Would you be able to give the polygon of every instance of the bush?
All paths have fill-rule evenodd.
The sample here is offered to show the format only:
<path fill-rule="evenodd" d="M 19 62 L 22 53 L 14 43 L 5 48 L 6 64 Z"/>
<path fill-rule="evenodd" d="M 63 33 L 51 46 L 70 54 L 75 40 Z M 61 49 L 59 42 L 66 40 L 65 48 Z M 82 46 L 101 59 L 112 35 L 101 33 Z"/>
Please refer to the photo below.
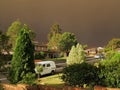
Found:
<path fill-rule="evenodd" d="M 41 51 L 40 53 L 35 53 L 35 59 L 44 59 L 45 57 L 45 53 Z"/>
<path fill-rule="evenodd" d="M 35 67 L 35 71 L 38 75 L 38 80 L 40 78 L 40 74 L 43 70 L 43 66 L 42 65 L 38 65 Z"/>
<path fill-rule="evenodd" d="M 112 60 L 106 60 L 101 62 L 100 65 L 100 70 L 99 75 L 100 81 L 100 85 L 108 87 L 111 87 L 120 88 L 120 53 L 115 53 L 115 55 L 110 59 Z"/>
<path fill-rule="evenodd" d="M 85 53 L 83 49 L 82 45 L 80 45 L 79 42 L 76 46 L 72 46 L 71 50 L 70 51 L 69 56 L 67 58 L 67 65 L 78 64 L 79 64 L 85 61 Z"/>
<path fill-rule="evenodd" d="M 116 52 L 111 50 L 112 51 L 108 51 L 105 56 L 107 60 L 109 60 L 114 56 Z"/>
<path fill-rule="evenodd" d="M 30 72 L 28 73 L 23 77 L 22 81 L 18 82 L 20 83 L 24 83 L 30 85 L 34 85 L 35 83 L 35 74 Z"/>
<path fill-rule="evenodd" d="M 97 67 L 94 66 L 90 64 L 84 63 L 80 63 L 82 64 L 74 64 L 69 66 L 65 68 L 64 68 L 62 77 L 61 77 L 66 83 L 67 84 L 71 86 L 78 86 L 83 87 L 84 84 L 86 84 L 90 86 L 96 84 L 97 80 L 98 80 Z"/>

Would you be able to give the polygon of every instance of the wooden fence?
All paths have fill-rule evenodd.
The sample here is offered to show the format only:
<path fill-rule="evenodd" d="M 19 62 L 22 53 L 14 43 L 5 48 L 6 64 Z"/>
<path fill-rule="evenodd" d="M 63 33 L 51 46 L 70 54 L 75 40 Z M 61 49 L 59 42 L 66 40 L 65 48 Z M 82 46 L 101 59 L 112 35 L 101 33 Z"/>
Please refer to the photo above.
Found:
<path fill-rule="evenodd" d="M 40 85 L 30 86 L 23 84 L 14 85 L 10 84 L 2 84 L 2 85 L 4 88 L 4 90 L 94 90 L 92 89 L 79 88 L 75 87 L 65 86 L 63 88 L 51 87 L 53 86 Z M 120 90 L 120 88 L 108 88 L 99 86 L 95 86 L 94 89 L 95 90 Z"/>
<path fill-rule="evenodd" d="M 40 85 L 30 86 L 23 84 L 14 85 L 10 84 L 2 84 L 2 85 L 4 88 L 4 90 L 89 90 L 91 89 L 77 88 L 68 86 L 64 86 L 63 88 L 54 87 L 52 86 Z"/>

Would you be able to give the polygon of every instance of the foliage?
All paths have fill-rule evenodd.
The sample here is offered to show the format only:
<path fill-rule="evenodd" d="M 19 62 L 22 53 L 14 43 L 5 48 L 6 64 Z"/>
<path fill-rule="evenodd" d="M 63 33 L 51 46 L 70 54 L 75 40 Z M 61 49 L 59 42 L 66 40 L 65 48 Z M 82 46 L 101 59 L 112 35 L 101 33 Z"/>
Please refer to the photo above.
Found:
<path fill-rule="evenodd" d="M 18 33 L 19 33 L 21 28 L 23 27 L 20 21 L 18 20 L 16 21 L 14 21 L 8 29 L 7 34 L 7 36 L 11 37 L 10 38 L 9 42 L 12 46 L 13 51 L 14 50 L 16 42 L 17 36 L 18 38 Z M 31 40 L 33 40 L 35 37 L 35 33 L 31 30 L 29 28 L 29 35 Z M 26 27 L 27 28 L 28 28 L 27 24 Z M 25 25 L 24 24 L 24 26 L 25 26 Z"/>
<path fill-rule="evenodd" d="M 23 76 L 23 79 L 18 83 L 24 83 L 30 85 L 34 85 L 35 83 L 35 74 L 34 73 L 28 72 L 27 74 Z"/>
<path fill-rule="evenodd" d="M 38 78 L 40 78 L 40 74 L 43 70 L 43 66 L 42 65 L 38 65 L 35 67 L 35 71 L 38 75 Z"/>
<path fill-rule="evenodd" d="M 9 42 L 9 37 L 5 34 L 3 34 L 0 30 L 0 53 L 1 55 L 2 51 L 6 51 L 9 55 L 10 48 L 11 50 L 11 45 L 7 42 Z"/>
<path fill-rule="evenodd" d="M 7 33 L 6 34 L 10 37 L 10 41 L 9 42 L 12 46 L 12 48 L 14 48 L 16 43 L 16 39 L 18 35 L 18 33 L 22 26 L 20 21 L 16 20 L 18 21 L 14 21 L 8 29 Z"/>
<path fill-rule="evenodd" d="M 50 29 L 50 33 L 48 35 L 48 40 L 50 40 L 53 36 L 57 34 L 61 34 L 62 32 L 60 31 L 62 31 L 59 25 L 60 24 L 55 23 L 55 25 L 54 23 Z"/>
<path fill-rule="evenodd" d="M 61 77 L 63 81 L 65 81 L 68 85 L 72 86 L 76 86 L 83 87 L 84 84 L 87 84 L 88 86 L 96 84 L 96 83 L 98 80 L 98 74 L 96 73 L 97 71 L 97 67 L 94 66 L 90 64 L 86 63 L 80 63 L 82 64 L 77 64 L 69 65 L 69 66 L 64 68 L 62 77 Z"/>
<path fill-rule="evenodd" d="M 29 29 L 25 24 L 22 29 L 20 31 L 19 35 L 17 39 L 16 45 L 14 53 L 12 60 L 12 64 L 9 75 L 9 79 L 11 82 L 12 83 L 17 83 L 22 80 L 23 80 L 23 79 L 26 75 L 26 74 L 31 72 L 34 73 L 34 67 L 35 69 L 34 60 L 34 45 L 33 45 L 29 36 Z"/>
<path fill-rule="evenodd" d="M 36 73 L 40 74 L 43 70 L 43 69 L 42 65 L 38 65 L 35 67 Z"/>
<path fill-rule="evenodd" d="M 113 38 L 113 39 L 109 41 L 105 49 L 105 51 L 116 50 L 114 49 L 120 48 L 120 38 Z"/>
<path fill-rule="evenodd" d="M 88 47 L 88 45 L 86 44 L 82 46 L 84 47 L 82 48 L 87 49 Z"/>
<path fill-rule="evenodd" d="M 75 46 L 77 47 L 73 46 L 72 47 L 70 51 L 69 56 L 67 58 L 67 65 L 78 64 L 79 64 L 85 61 L 85 53 L 83 49 L 82 45 L 80 45 L 79 43 Z"/>
<path fill-rule="evenodd" d="M 52 50 L 50 49 L 54 50 L 58 50 L 57 51 L 59 50 L 58 44 L 59 46 L 59 42 L 61 38 L 61 34 L 57 34 L 53 35 L 49 41 L 48 45 L 48 49 Z"/>
<path fill-rule="evenodd" d="M 45 57 L 45 53 L 41 51 L 40 53 L 35 53 L 35 59 L 44 59 Z"/>
<path fill-rule="evenodd" d="M 59 42 L 59 47 L 60 51 L 67 52 L 71 49 L 72 46 L 77 44 L 77 40 L 75 34 L 68 32 L 66 32 L 62 34 L 61 39 Z"/>
<path fill-rule="evenodd" d="M 48 35 L 48 41 L 49 39 L 48 45 L 48 49 L 58 50 L 58 44 L 61 38 L 61 29 L 59 25 L 60 24 L 53 24 L 51 28 L 50 29 L 50 33 Z"/>
<path fill-rule="evenodd" d="M 111 60 L 111 59 L 115 54 L 116 52 L 112 50 L 108 51 L 107 51 L 105 56 L 107 60 Z"/>
<path fill-rule="evenodd" d="M 99 68 L 100 67 L 99 77 L 101 79 L 99 81 L 101 82 L 99 84 L 104 86 L 111 87 L 120 88 L 120 53 L 115 53 L 113 57 L 112 55 L 112 58 L 109 60 L 107 60 L 101 61 Z"/>

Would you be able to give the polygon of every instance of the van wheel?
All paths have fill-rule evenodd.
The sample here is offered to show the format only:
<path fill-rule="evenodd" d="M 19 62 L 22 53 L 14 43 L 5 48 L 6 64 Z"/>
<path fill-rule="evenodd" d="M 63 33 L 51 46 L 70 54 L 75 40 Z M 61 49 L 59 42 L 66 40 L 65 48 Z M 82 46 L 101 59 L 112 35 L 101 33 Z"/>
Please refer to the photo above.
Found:
<path fill-rule="evenodd" d="M 54 75 L 55 73 L 55 71 L 52 71 L 51 74 Z"/>

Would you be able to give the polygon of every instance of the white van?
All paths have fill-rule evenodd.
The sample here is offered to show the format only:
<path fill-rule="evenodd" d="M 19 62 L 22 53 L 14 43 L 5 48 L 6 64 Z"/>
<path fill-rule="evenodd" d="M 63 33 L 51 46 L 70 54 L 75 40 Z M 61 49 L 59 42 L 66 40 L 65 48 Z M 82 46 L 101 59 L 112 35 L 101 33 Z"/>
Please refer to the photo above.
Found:
<path fill-rule="evenodd" d="M 54 74 L 55 73 L 56 67 L 55 62 L 53 61 L 40 61 L 42 62 L 37 62 L 36 61 L 35 66 L 40 65 L 42 65 L 43 69 L 44 70 L 40 73 L 41 77 L 42 75 L 51 74 L 49 73 Z M 38 72 L 36 70 L 35 68 L 35 72 Z"/>

